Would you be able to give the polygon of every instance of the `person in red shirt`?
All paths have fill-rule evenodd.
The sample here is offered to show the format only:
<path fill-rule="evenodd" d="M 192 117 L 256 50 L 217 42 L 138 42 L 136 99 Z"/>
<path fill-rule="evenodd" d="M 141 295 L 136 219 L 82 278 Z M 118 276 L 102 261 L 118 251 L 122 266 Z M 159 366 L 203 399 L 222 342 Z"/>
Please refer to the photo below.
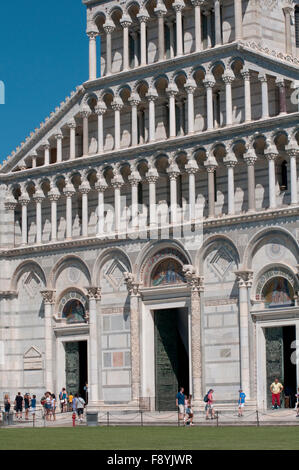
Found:
<path fill-rule="evenodd" d="M 213 401 L 213 396 L 214 390 L 212 389 L 210 389 L 207 395 L 208 402 L 207 400 L 206 404 L 206 408 L 205 406 L 206 413 L 206 417 L 207 421 L 209 418 L 210 413 L 211 415 L 211 419 L 214 419 L 215 417 L 215 412 L 213 404 L 214 400 Z"/>

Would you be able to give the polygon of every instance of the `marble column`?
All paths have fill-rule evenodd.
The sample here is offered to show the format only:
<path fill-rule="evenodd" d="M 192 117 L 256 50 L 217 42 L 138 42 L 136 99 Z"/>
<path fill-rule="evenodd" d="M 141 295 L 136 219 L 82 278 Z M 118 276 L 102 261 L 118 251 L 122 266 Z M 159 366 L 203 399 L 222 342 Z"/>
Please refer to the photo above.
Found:
<path fill-rule="evenodd" d="M 297 142 L 295 143 L 291 143 L 286 146 L 286 152 L 289 158 L 290 164 L 290 172 L 291 194 L 291 204 L 293 205 L 297 205 L 298 203 L 298 193 L 297 172 L 297 158 L 299 154 L 299 150 L 298 147 Z"/>
<path fill-rule="evenodd" d="M 176 137 L 176 115 L 175 96 L 177 95 L 178 91 L 176 87 L 171 85 L 165 90 L 169 100 L 169 107 L 168 105 L 169 111 L 169 137 Z"/>
<path fill-rule="evenodd" d="M 62 161 L 62 145 L 63 135 L 61 131 L 60 131 L 55 134 L 55 137 L 57 145 L 57 156 L 56 161 L 57 163 L 61 163 Z"/>
<path fill-rule="evenodd" d="M 148 98 L 149 104 L 149 142 L 155 142 L 156 138 L 155 136 L 156 128 L 155 130 L 156 125 L 155 118 L 155 101 L 157 100 L 158 96 L 156 90 L 152 89 L 150 89 L 146 95 L 147 100 Z"/>
<path fill-rule="evenodd" d="M 276 86 L 278 87 L 279 91 L 279 114 L 282 115 L 287 114 L 286 97 L 286 91 L 285 82 L 283 78 L 277 78 L 276 81 Z"/>
<path fill-rule="evenodd" d="M 52 322 L 53 314 L 53 310 L 55 303 L 55 290 L 42 290 L 41 293 L 43 298 L 44 304 L 44 329 L 45 351 L 45 382 L 44 386 L 47 391 L 54 391 L 54 365 L 53 342 L 53 327 Z"/>
<path fill-rule="evenodd" d="M 81 191 L 82 197 L 82 236 L 84 237 L 88 237 L 88 195 L 91 189 L 88 180 L 84 178 L 79 188 L 80 193 Z"/>
<path fill-rule="evenodd" d="M 7 218 L 6 220 L 9 227 L 11 227 L 9 239 L 9 243 L 6 244 L 6 246 L 14 247 L 15 245 L 15 211 L 18 204 L 18 203 L 15 199 L 12 194 L 11 194 L 6 197 L 5 202 L 5 209 L 7 213 Z"/>
<path fill-rule="evenodd" d="M 268 166 L 269 188 L 269 208 L 271 209 L 276 208 L 276 176 L 275 161 L 278 157 L 278 153 L 275 147 L 271 146 L 265 150 L 265 156 L 268 161 Z"/>
<path fill-rule="evenodd" d="M 148 171 L 146 175 L 146 179 L 149 185 L 149 213 L 150 227 L 155 228 L 157 223 L 156 216 L 156 184 L 159 178 L 159 176 L 156 168 L 152 166 Z"/>
<path fill-rule="evenodd" d="M 204 79 L 203 83 L 206 89 L 207 107 L 207 130 L 213 130 L 214 128 L 214 122 L 213 101 L 213 89 L 216 83 L 214 76 L 211 74 L 207 74 L 205 79 Z"/>
<path fill-rule="evenodd" d="M 218 46 L 222 44 L 222 30 L 221 17 L 220 0 L 214 0 L 214 6 L 215 26 L 215 45 Z"/>
<path fill-rule="evenodd" d="M 223 80 L 225 84 L 226 109 L 226 124 L 227 126 L 231 126 L 233 122 L 233 118 L 232 97 L 232 84 L 235 79 L 235 77 L 233 71 L 229 69 L 226 69 L 223 75 Z"/>
<path fill-rule="evenodd" d="M 234 154 L 228 154 L 223 160 L 224 164 L 227 168 L 228 186 L 228 214 L 230 215 L 234 215 L 235 213 L 235 197 L 234 176 L 234 169 L 237 164 L 237 159 Z"/>
<path fill-rule="evenodd" d="M 266 74 L 259 74 L 258 78 L 261 83 L 262 103 L 262 119 L 265 119 L 269 117 L 269 106 L 268 87 L 268 80 Z"/>
<path fill-rule="evenodd" d="M 132 22 L 131 18 L 127 15 L 123 15 L 122 20 L 121 18 L 120 23 L 123 28 L 123 71 L 125 71 L 129 69 L 129 29 L 132 24 Z"/>
<path fill-rule="evenodd" d="M 89 152 L 89 116 L 91 115 L 91 111 L 87 109 L 86 110 L 82 110 L 80 113 L 83 120 L 83 156 L 88 156 Z"/>
<path fill-rule="evenodd" d="M 250 363 L 249 332 L 249 318 L 250 314 L 249 307 L 249 295 L 248 290 L 252 284 L 253 272 L 248 270 L 234 272 L 236 273 L 239 290 L 239 312 L 240 344 L 240 388 L 246 393 L 247 399 L 250 399 Z"/>
<path fill-rule="evenodd" d="M 88 407 L 90 408 L 97 405 L 100 398 L 99 395 L 99 375 L 101 372 L 99 365 L 100 360 L 99 341 L 100 331 L 99 333 L 100 317 L 98 322 L 98 315 L 97 306 L 101 299 L 101 289 L 98 287 L 87 287 L 87 296 L 89 300 L 89 336 L 88 359 L 89 372 L 88 375 L 88 388 L 89 394 Z"/>
<path fill-rule="evenodd" d="M 93 31 L 92 31 L 87 33 L 87 34 L 89 38 L 89 80 L 96 80 L 97 76 L 97 53 L 96 38 L 98 34 L 97 32 Z"/>
<path fill-rule="evenodd" d="M 188 108 L 188 134 L 193 134 L 194 132 L 194 93 L 197 87 L 195 81 L 193 80 L 188 79 L 185 85 L 184 86 L 186 90 L 187 94 Z"/>
<path fill-rule="evenodd" d="M 174 38 L 174 25 L 172 21 L 171 20 L 167 20 L 166 23 L 169 29 L 170 41 L 170 48 L 169 53 L 170 57 L 168 58 L 174 58 L 175 56 Z"/>
<path fill-rule="evenodd" d="M 114 111 L 114 120 L 115 124 L 114 137 L 115 138 L 114 143 L 114 149 L 117 150 L 120 148 L 121 137 L 120 116 L 120 112 L 123 107 L 123 103 L 120 97 L 115 97 L 111 105 L 111 106 Z"/>
<path fill-rule="evenodd" d="M 132 94 L 128 101 L 130 102 L 132 112 L 131 117 L 131 145 L 134 146 L 138 145 L 138 107 L 141 101 L 139 95 L 135 94 Z"/>
<path fill-rule="evenodd" d="M 114 200 L 115 222 L 115 232 L 118 234 L 121 230 L 121 187 L 122 187 L 124 183 L 123 179 L 121 175 L 118 171 L 114 170 L 114 177 L 111 181 L 111 184 L 114 189 Z"/>
<path fill-rule="evenodd" d="M 164 59 L 165 53 L 165 42 L 164 21 L 164 16 L 166 15 L 167 11 L 167 10 L 162 0 L 158 0 L 157 5 L 157 6 L 154 10 L 158 18 L 158 46 L 159 56 L 158 60 L 161 61 L 165 60 Z"/>
<path fill-rule="evenodd" d="M 57 188 L 53 186 L 50 191 L 48 195 L 49 199 L 51 202 L 51 241 L 54 242 L 57 240 L 57 203 L 60 197 L 60 194 Z"/>
<path fill-rule="evenodd" d="M 22 241 L 22 245 L 27 245 L 28 241 L 28 232 L 27 211 L 27 207 L 30 201 L 28 194 L 24 192 L 25 193 L 22 193 L 19 199 L 19 203 L 20 203 L 22 208 L 21 219 L 21 223 Z"/>
<path fill-rule="evenodd" d="M 72 183 L 71 182 L 67 180 L 66 184 L 63 191 L 66 198 L 66 239 L 71 239 L 72 237 L 72 198 L 76 191 Z"/>
<path fill-rule="evenodd" d="M 202 38 L 201 17 L 201 8 L 204 2 L 204 0 L 191 0 L 193 6 L 194 6 L 195 26 L 195 52 L 198 52 L 202 50 Z"/>
<path fill-rule="evenodd" d="M 129 175 L 128 179 L 131 185 L 131 198 L 132 220 L 132 229 L 135 230 L 138 228 L 138 217 L 139 213 L 138 202 L 138 186 L 141 181 L 141 178 L 139 172 L 135 169 L 133 168 L 131 175 Z"/>
<path fill-rule="evenodd" d="M 283 9 L 285 16 L 285 46 L 286 54 L 291 55 L 292 55 L 292 42 L 291 23 L 291 14 L 294 10 L 294 6 L 293 8 L 289 6 L 284 8 Z"/>
<path fill-rule="evenodd" d="M 251 96 L 250 75 L 250 71 L 246 68 L 245 68 L 241 70 L 241 74 L 243 78 L 244 82 L 244 100 L 245 118 L 245 122 L 250 122 L 252 119 L 251 100 Z"/>
<path fill-rule="evenodd" d="M 70 160 L 72 160 L 76 158 L 76 123 L 75 119 L 72 119 L 72 120 L 67 123 L 69 124 L 67 124 L 70 130 Z"/>
<path fill-rule="evenodd" d="M 141 56 L 140 65 L 143 66 L 147 64 L 147 39 L 146 28 L 146 24 L 149 19 L 149 17 L 148 13 L 144 10 L 137 14 L 137 17 L 140 23 L 140 54 Z"/>
<path fill-rule="evenodd" d="M 215 178 L 214 174 L 218 165 L 215 158 L 210 158 L 204 162 L 204 165 L 207 171 L 208 175 L 208 200 L 209 214 L 209 218 L 211 218 L 215 217 L 215 183 L 214 178 Z"/>
<path fill-rule="evenodd" d="M 98 192 L 98 208 L 97 210 L 98 214 L 97 235 L 99 237 L 103 236 L 103 235 L 105 231 L 104 208 L 105 210 L 104 201 L 104 194 L 106 190 L 108 187 L 107 183 L 102 173 L 103 172 L 98 172 L 98 179 L 95 185 L 95 188 Z"/>
<path fill-rule="evenodd" d="M 177 179 L 178 177 L 181 173 L 178 166 L 174 161 L 169 167 L 167 170 L 170 182 L 170 205 L 171 223 L 176 225 L 177 221 L 177 209 L 178 205 L 177 196 Z"/>
<path fill-rule="evenodd" d="M 98 153 L 103 153 L 104 149 L 104 130 L 103 117 L 107 110 L 106 104 L 103 101 L 99 102 L 95 108 L 95 113 L 98 117 Z"/>
<path fill-rule="evenodd" d="M 184 54 L 184 41 L 182 25 L 182 10 L 184 9 L 185 5 L 183 1 L 181 0 L 175 0 L 173 4 L 172 5 L 176 13 L 176 41 L 177 45 L 176 54 L 178 56 L 180 56 Z"/>
<path fill-rule="evenodd" d="M 114 24 L 111 20 L 107 20 L 103 27 L 106 34 L 106 75 L 110 75 L 112 72 L 112 34 L 115 29 L 115 25 Z"/>
<path fill-rule="evenodd" d="M 197 163 L 195 159 L 190 159 L 186 165 L 185 168 L 189 176 L 189 219 L 190 223 L 194 223 L 196 215 L 195 214 L 196 192 L 195 180 L 195 176 L 199 169 Z"/>
<path fill-rule="evenodd" d="M 32 168 L 36 168 L 37 164 L 37 159 L 38 155 L 36 151 L 32 151 L 30 155 L 31 156 L 32 164 Z"/>
<path fill-rule="evenodd" d="M 187 284 L 190 289 L 190 299 L 191 321 L 191 357 L 192 365 L 191 363 L 192 377 L 192 399 L 194 410 L 199 412 L 199 409 L 202 404 L 202 398 L 204 393 L 202 387 L 202 342 L 201 321 L 202 323 L 201 303 L 200 298 L 204 289 L 203 286 L 203 277 L 196 274 L 193 266 L 189 265 L 184 265 L 183 270 L 187 283 Z"/>
<path fill-rule="evenodd" d="M 140 283 L 136 282 L 135 276 L 131 273 L 125 272 L 124 277 L 130 299 L 130 328 L 131 338 L 130 342 L 131 348 L 131 401 L 139 407 L 140 390 L 141 386 L 141 370 L 140 363 L 141 359 L 140 336 Z"/>
<path fill-rule="evenodd" d="M 254 166 L 257 160 L 257 157 L 253 149 L 247 151 L 244 155 L 244 159 L 247 165 L 247 176 L 248 184 L 247 182 L 248 196 L 248 212 L 255 212 L 256 208 L 255 187 L 255 168 Z"/>
<path fill-rule="evenodd" d="M 44 153 L 44 165 L 47 166 L 50 164 L 50 143 L 47 141 L 42 144 L 43 145 Z"/>
<path fill-rule="evenodd" d="M 242 4 L 242 0 L 234 0 L 234 5 L 235 33 L 235 41 L 238 41 L 243 39 L 243 19 Z"/>
<path fill-rule="evenodd" d="M 36 242 L 37 244 L 41 244 L 42 240 L 42 203 L 45 198 L 43 193 L 42 190 L 37 190 L 33 197 L 34 200 L 36 204 Z"/>

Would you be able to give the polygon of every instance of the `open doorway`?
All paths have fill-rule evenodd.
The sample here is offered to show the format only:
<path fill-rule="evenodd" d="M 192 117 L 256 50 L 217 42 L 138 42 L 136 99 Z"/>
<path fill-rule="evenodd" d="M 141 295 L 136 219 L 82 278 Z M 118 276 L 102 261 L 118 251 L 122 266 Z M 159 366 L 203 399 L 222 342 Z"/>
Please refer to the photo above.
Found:
<path fill-rule="evenodd" d="M 282 407 L 295 407 L 295 397 L 297 385 L 296 372 L 296 364 L 290 359 L 294 350 L 292 343 L 296 338 L 296 331 L 295 326 L 291 326 L 265 328 L 266 350 L 267 391 L 267 407 L 271 409 L 272 403 L 272 396 L 270 390 L 270 386 L 273 381 L 277 377 L 284 387 L 284 391 L 281 398 L 286 397 L 282 402 Z"/>
<path fill-rule="evenodd" d="M 65 362 L 66 384 L 66 388 L 68 393 L 72 393 L 74 395 L 78 393 L 81 396 L 87 401 L 86 385 L 88 381 L 88 377 L 87 356 L 87 341 L 78 341 L 74 342 L 65 342 Z"/>
<path fill-rule="evenodd" d="M 188 312 L 186 308 L 181 309 L 172 309 L 158 310 L 154 312 L 155 334 L 155 383 L 156 411 L 162 411 L 175 410 L 176 406 L 175 402 L 177 393 L 180 386 L 184 386 L 185 394 L 189 394 L 189 359 L 188 324 Z"/>

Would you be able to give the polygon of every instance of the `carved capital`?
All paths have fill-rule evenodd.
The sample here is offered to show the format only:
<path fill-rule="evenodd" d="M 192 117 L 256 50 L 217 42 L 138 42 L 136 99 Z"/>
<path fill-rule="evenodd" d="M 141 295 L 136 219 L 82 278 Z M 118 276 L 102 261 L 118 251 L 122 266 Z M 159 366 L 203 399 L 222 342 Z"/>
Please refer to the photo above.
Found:
<path fill-rule="evenodd" d="M 239 288 L 241 287 L 245 287 L 248 288 L 252 286 L 253 278 L 253 271 L 251 270 L 237 270 L 239 271 L 235 271 L 235 275 L 236 275 Z"/>
<path fill-rule="evenodd" d="M 139 296 L 140 294 L 139 290 L 140 288 L 141 283 L 137 282 L 136 283 L 135 277 L 132 273 L 126 272 L 124 272 L 124 279 L 129 295 Z"/>
<path fill-rule="evenodd" d="M 88 287 L 87 290 L 87 296 L 89 299 L 90 300 L 94 300 L 98 301 L 101 300 L 101 288 L 97 287 Z"/>
<path fill-rule="evenodd" d="M 43 298 L 44 303 L 47 304 L 53 305 L 55 302 L 55 290 L 49 290 L 45 289 L 45 290 L 40 291 Z"/>
<path fill-rule="evenodd" d="M 191 265 L 184 265 L 183 267 L 183 271 L 187 284 L 190 288 L 192 292 L 200 293 L 204 290 L 204 286 L 203 284 L 204 278 L 201 276 L 196 275 L 194 267 Z"/>

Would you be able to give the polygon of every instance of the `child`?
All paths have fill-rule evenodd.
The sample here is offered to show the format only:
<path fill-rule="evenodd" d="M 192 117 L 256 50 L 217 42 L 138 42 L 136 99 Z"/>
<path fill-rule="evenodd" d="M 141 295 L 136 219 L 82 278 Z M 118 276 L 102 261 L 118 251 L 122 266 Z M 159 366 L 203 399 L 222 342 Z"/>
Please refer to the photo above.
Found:
<path fill-rule="evenodd" d="M 243 415 L 243 409 L 245 405 L 246 394 L 240 388 L 239 392 L 238 407 L 238 417 L 242 417 Z"/>

